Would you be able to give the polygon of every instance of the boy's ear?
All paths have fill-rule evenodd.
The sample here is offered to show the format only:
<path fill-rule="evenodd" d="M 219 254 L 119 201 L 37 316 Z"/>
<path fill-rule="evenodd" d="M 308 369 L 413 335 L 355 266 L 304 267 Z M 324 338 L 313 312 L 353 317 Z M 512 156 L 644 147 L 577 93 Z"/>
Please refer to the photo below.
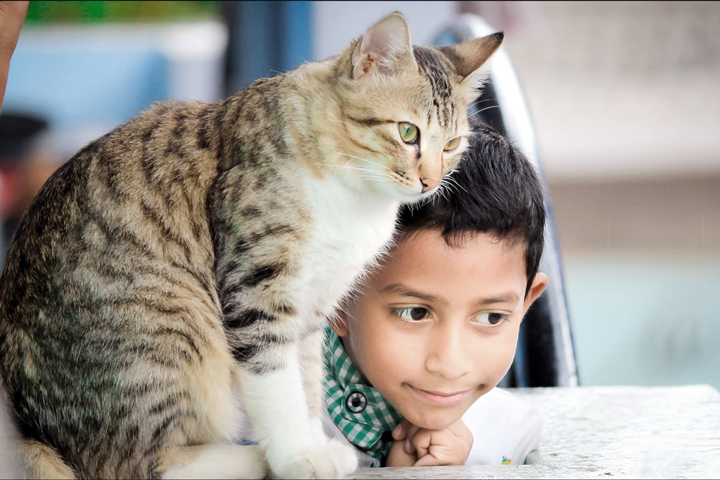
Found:
<path fill-rule="evenodd" d="M 347 322 L 346 313 L 344 307 L 344 300 L 336 311 L 334 316 L 328 319 L 328 324 L 330 327 L 338 336 L 343 337 L 348 335 L 349 331 L 347 327 Z"/>
<path fill-rule="evenodd" d="M 535 277 L 528 293 L 524 301 L 523 312 L 523 317 L 527 312 L 532 303 L 539 297 L 548 285 L 549 280 L 546 274 L 538 272 Z"/>

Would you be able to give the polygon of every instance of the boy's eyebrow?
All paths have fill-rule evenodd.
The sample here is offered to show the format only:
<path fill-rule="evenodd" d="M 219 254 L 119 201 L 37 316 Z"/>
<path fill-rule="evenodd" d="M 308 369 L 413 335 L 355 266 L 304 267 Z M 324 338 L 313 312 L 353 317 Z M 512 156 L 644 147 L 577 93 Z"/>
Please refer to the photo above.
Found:
<path fill-rule="evenodd" d="M 520 299 L 515 292 L 509 292 L 497 296 L 483 299 L 477 301 L 476 303 L 479 305 L 485 305 L 499 303 L 517 303 Z"/>
<path fill-rule="evenodd" d="M 417 292 L 410 289 L 401 284 L 396 283 L 385 286 L 378 290 L 379 293 L 392 294 L 396 294 L 408 296 L 416 297 L 429 302 L 436 302 L 439 300 L 438 297 L 429 294 Z"/>
<path fill-rule="evenodd" d="M 378 290 L 379 293 L 388 294 L 395 294 L 414 297 L 430 302 L 446 301 L 442 298 L 426 293 L 422 293 L 412 290 L 401 284 L 396 283 L 385 286 Z M 492 297 L 479 299 L 474 303 L 477 305 L 488 305 L 502 303 L 517 303 L 520 299 L 516 292 L 511 291 Z"/>

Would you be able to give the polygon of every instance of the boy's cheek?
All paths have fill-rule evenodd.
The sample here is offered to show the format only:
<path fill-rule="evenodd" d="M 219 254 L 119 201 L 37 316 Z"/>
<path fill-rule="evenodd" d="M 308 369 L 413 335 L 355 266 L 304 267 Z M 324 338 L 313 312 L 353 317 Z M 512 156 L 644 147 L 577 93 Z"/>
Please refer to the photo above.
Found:
<path fill-rule="evenodd" d="M 494 337 L 482 342 L 477 343 L 470 349 L 475 352 L 470 363 L 475 366 L 474 377 L 479 385 L 483 385 L 477 398 L 493 388 L 498 384 L 511 368 L 515 356 L 518 336 L 516 331 L 508 331 L 506 335 Z"/>
<path fill-rule="evenodd" d="M 491 373 L 493 382 L 493 387 L 497 385 L 504 375 L 508 372 L 512 365 L 515 355 L 517 347 L 518 336 L 516 333 L 515 335 L 509 336 L 499 347 L 494 356 L 496 365 Z"/>

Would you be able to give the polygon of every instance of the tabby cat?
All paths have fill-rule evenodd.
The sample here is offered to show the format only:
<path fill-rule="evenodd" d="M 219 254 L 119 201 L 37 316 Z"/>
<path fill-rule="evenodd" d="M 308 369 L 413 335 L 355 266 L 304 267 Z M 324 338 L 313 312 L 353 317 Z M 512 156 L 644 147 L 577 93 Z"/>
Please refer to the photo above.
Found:
<path fill-rule="evenodd" d="M 0 282 L 0 371 L 23 434 L 23 457 L 30 476 L 91 478 L 108 477 L 262 477 L 269 473 L 282 477 L 338 477 L 352 472 L 358 463 L 352 450 L 325 438 L 319 418 L 322 406 L 322 328 L 343 294 L 392 237 L 398 204 L 427 198 L 458 161 L 468 141 L 467 107 L 478 95 L 479 68 L 503 41 L 500 33 L 447 48 L 412 47 L 407 19 L 397 12 L 380 19 L 338 56 L 258 81 L 221 103 L 169 102 L 158 104 L 79 151 L 48 180 L 26 213 L 11 244 Z M 251 427 L 259 446 L 232 443 Z"/>

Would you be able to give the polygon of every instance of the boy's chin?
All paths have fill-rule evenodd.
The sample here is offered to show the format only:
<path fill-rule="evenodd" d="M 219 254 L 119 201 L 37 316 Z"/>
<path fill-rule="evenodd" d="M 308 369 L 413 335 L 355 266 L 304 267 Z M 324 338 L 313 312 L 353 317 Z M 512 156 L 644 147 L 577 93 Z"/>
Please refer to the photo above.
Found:
<path fill-rule="evenodd" d="M 459 409 L 453 407 L 452 411 L 434 411 L 412 412 L 407 412 L 407 414 L 400 412 L 407 421 L 416 426 L 424 429 L 433 430 L 440 430 L 445 429 L 452 425 L 461 419 L 466 410 L 465 408 Z"/>

